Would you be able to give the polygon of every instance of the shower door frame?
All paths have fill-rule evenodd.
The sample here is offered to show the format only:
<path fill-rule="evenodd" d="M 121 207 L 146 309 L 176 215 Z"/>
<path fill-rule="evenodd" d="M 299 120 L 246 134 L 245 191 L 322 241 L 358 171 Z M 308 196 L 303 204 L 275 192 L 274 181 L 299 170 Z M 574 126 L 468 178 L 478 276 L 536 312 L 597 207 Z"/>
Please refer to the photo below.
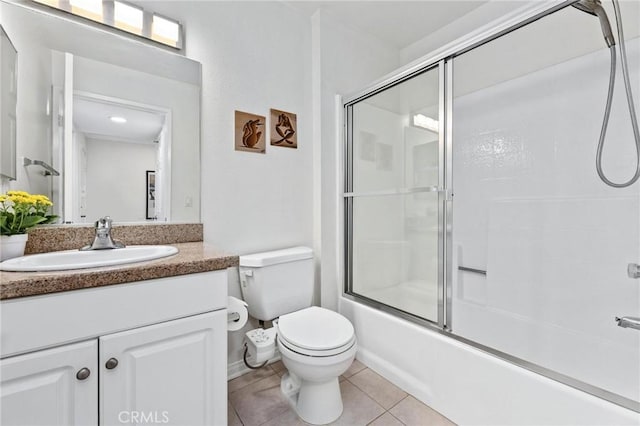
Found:
<path fill-rule="evenodd" d="M 343 295 L 353 300 L 357 300 L 375 308 L 388 312 L 414 322 L 441 330 L 447 327 L 447 314 L 450 310 L 447 306 L 452 300 L 446 296 L 446 270 L 445 261 L 452 256 L 445 256 L 445 252 L 451 245 L 451 232 L 445 233 L 446 223 L 451 223 L 451 214 L 447 215 L 444 203 L 450 200 L 449 189 L 451 181 L 451 158 L 446 158 L 445 145 L 450 145 L 450 140 L 446 140 L 446 135 L 450 134 L 450 130 L 444 131 L 450 121 L 444 119 L 446 111 L 450 111 L 445 104 L 445 93 L 446 70 L 445 59 L 434 63 L 390 81 L 386 84 L 361 96 L 351 99 L 343 104 L 345 129 L 344 158 L 344 190 L 343 195 L 344 203 L 345 285 Z M 414 194 L 424 192 L 438 192 L 438 236 L 437 321 L 432 321 L 390 306 L 354 292 L 353 287 L 353 199 L 361 196 L 384 195 L 399 195 Z M 422 187 L 402 190 L 354 192 L 353 187 L 353 154 L 353 130 L 348 124 L 353 122 L 353 106 L 363 100 L 383 91 L 394 87 L 422 74 L 433 71 L 438 70 L 438 104 L 439 120 L 438 145 L 438 187 L 426 188 Z M 444 167 L 448 160 L 448 167 Z M 447 178 L 445 171 L 449 172 Z M 448 187 L 445 182 L 449 183 Z"/>
<path fill-rule="evenodd" d="M 387 76 L 364 89 L 340 99 L 339 106 L 343 107 L 342 162 L 343 193 L 339 195 L 343 208 L 343 244 L 341 248 L 344 268 L 342 297 L 364 304 L 429 328 L 433 331 L 463 343 L 515 365 L 633 411 L 640 413 L 640 402 L 634 400 L 528 361 L 455 334 L 452 330 L 452 235 L 453 195 L 451 191 L 453 179 L 452 167 L 453 99 L 453 58 L 518 29 L 572 4 L 577 0 L 548 0 L 526 6 L 503 21 L 480 29 Z M 439 162 L 438 209 L 439 215 L 438 248 L 438 321 L 434 322 L 403 311 L 353 292 L 352 284 L 353 199 L 359 195 L 351 192 L 353 187 L 352 164 L 353 157 L 352 130 L 349 126 L 352 121 L 352 106 L 358 102 L 434 68 L 439 68 L 439 119 L 441 123 L 439 131 Z"/>

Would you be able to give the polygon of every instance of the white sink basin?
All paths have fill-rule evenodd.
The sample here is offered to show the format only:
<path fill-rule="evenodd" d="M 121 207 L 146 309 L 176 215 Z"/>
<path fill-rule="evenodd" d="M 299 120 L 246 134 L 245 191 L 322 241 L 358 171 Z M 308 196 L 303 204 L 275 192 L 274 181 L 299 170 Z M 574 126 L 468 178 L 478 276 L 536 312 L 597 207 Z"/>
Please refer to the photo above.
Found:
<path fill-rule="evenodd" d="M 169 256 L 178 253 L 178 249 L 172 246 L 154 245 L 139 245 L 116 249 L 82 251 L 76 250 L 70 250 L 23 256 L 0 262 L 0 270 L 5 271 L 25 272 L 56 271 L 111 266 L 153 260 Z"/>

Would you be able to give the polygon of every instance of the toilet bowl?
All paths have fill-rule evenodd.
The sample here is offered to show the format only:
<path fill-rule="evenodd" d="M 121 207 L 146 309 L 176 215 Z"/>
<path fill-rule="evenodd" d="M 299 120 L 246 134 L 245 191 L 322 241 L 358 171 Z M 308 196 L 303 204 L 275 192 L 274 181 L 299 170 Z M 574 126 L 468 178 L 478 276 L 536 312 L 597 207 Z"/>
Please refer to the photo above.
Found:
<path fill-rule="evenodd" d="M 357 346 L 353 325 L 344 317 L 338 313 L 312 305 L 314 285 L 314 266 L 312 250 L 306 247 L 294 247 L 240 256 L 239 274 L 241 290 L 251 316 L 262 321 L 273 321 L 274 327 L 266 330 L 258 329 L 247 332 L 245 342 L 245 363 L 249 358 L 253 363 L 252 368 L 272 358 L 277 345 L 284 364 L 288 371 L 281 380 L 281 389 L 300 418 L 310 424 L 326 424 L 336 420 L 341 415 L 343 408 L 338 377 L 348 369 L 355 357 Z"/>
<path fill-rule="evenodd" d="M 341 415 L 343 408 L 338 377 L 346 371 L 354 360 L 357 348 L 353 326 L 346 318 L 335 312 L 320 307 L 310 307 L 280 317 L 277 323 L 277 344 L 282 360 L 288 372 L 282 379 L 281 388 L 300 418 L 306 422 L 313 424 L 327 424 L 337 419 Z"/>

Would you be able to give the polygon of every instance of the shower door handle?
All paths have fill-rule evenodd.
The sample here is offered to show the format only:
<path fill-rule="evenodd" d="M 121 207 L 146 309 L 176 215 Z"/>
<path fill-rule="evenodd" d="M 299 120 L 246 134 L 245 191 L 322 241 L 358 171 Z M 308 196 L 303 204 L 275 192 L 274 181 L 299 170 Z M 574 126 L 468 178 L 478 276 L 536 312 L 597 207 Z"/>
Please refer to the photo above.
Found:
<path fill-rule="evenodd" d="M 487 276 L 487 272 L 488 271 L 479 269 L 462 266 L 458 266 L 458 270 L 461 271 L 475 273 Z"/>

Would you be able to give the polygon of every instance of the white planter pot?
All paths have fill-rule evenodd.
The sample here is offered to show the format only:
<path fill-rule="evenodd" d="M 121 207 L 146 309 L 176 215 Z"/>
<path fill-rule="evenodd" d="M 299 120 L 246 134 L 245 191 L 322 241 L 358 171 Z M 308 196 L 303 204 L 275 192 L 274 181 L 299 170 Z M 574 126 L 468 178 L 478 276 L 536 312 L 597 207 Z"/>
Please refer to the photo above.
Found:
<path fill-rule="evenodd" d="M 9 235 L 11 236 L 4 235 L 0 236 L 0 262 L 11 258 L 19 257 L 24 255 L 25 248 L 28 238 L 28 234 L 19 234 L 17 235 Z"/>

